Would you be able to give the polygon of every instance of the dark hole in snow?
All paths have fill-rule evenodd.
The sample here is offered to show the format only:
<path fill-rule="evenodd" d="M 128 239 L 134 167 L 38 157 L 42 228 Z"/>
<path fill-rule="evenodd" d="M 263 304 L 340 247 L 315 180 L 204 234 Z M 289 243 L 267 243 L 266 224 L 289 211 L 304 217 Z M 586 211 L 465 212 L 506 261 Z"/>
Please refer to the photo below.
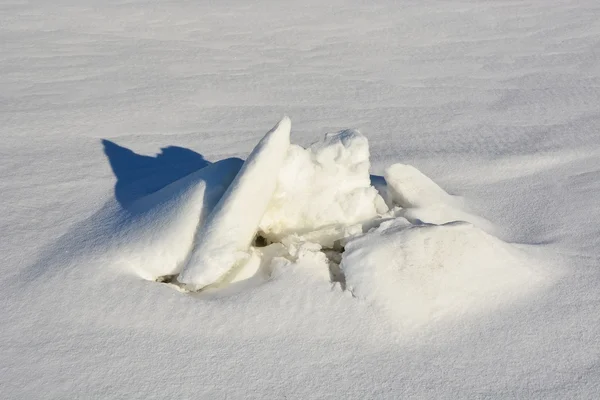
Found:
<path fill-rule="evenodd" d="M 266 238 L 259 234 L 257 234 L 254 240 L 253 245 L 255 247 L 266 247 L 269 243 L 269 242 Z"/>
<path fill-rule="evenodd" d="M 161 276 L 156 279 L 157 282 L 162 283 L 172 283 L 175 279 L 178 276 L 176 275 L 164 275 L 166 276 Z"/>
<path fill-rule="evenodd" d="M 330 279 L 333 284 L 339 283 L 342 290 L 346 290 L 346 278 L 340 266 L 342 258 L 342 254 L 344 251 L 344 247 L 341 246 L 336 249 L 322 249 L 323 253 L 325 254 L 329 261 L 329 271 Z"/>

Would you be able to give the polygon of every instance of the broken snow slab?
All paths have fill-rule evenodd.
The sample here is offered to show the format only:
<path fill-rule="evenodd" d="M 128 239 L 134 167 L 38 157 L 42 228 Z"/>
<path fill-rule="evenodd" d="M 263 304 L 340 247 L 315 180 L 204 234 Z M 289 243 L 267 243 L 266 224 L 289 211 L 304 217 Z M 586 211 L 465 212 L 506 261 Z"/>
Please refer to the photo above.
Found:
<path fill-rule="evenodd" d="M 189 260 L 179 277 L 179 281 L 192 290 L 197 290 L 217 282 L 225 276 L 230 270 L 243 263 L 250 257 L 248 250 L 257 230 L 259 223 L 268 207 L 276 188 L 278 174 L 284 162 L 290 143 L 291 120 L 285 116 L 276 126 L 265 135 L 250 154 L 239 172 L 198 233 L 195 246 Z"/>

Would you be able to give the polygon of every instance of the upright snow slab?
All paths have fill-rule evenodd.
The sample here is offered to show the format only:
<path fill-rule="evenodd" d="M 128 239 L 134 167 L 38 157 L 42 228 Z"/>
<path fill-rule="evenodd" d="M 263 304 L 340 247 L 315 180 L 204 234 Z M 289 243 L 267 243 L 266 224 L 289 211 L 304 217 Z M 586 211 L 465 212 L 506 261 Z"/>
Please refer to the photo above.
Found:
<path fill-rule="evenodd" d="M 399 164 L 394 164 L 387 168 L 385 172 L 385 179 L 389 188 L 394 202 L 404 208 L 424 207 L 440 203 L 448 204 L 453 202 L 452 197 L 448 194 L 427 176 L 411 165 Z"/>
<path fill-rule="evenodd" d="M 320 142 L 313 144 L 308 150 L 296 145 L 291 145 L 285 162 L 279 174 L 277 188 L 267 212 L 260 223 L 260 229 L 271 241 L 280 241 L 289 235 L 310 236 L 310 240 L 327 247 L 347 234 L 347 227 L 375 218 L 380 211 L 387 212 L 387 207 L 375 188 L 371 186 L 369 171 L 370 169 L 368 139 L 355 130 L 346 130 L 333 134 L 329 134 Z"/>
<path fill-rule="evenodd" d="M 247 159 L 236 177 L 209 217 L 206 223 L 199 231 L 196 244 L 189 260 L 178 279 L 191 290 L 197 290 L 220 281 L 237 264 L 249 257 L 248 249 L 256 233 L 260 221 L 268 207 L 276 188 L 278 175 L 289 148 L 291 123 L 289 117 L 284 117 L 257 145 Z"/>
<path fill-rule="evenodd" d="M 118 241 L 117 252 L 119 260 L 143 279 L 154 280 L 160 277 L 179 273 L 192 248 L 196 230 L 202 225 L 242 166 L 242 160 L 233 158 L 219 161 L 176 181 L 156 192 L 142 198 L 132 204 L 117 232 L 112 232 L 111 236 Z"/>
<path fill-rule="evenodd" d="M 451 318 L 482 309 L 497 307 L 526 292 L 541 282 L 542 275 L 535 269 L 531 260 L 514 247 L 465 222 L 456 222 L 443 225 L 411 225 L 402 217 L 383 224 L 376 230 L 351 241 L 346 245 L 341 264 L 341 268 L 345 274 L 347 287 L 354 295 L 381 308 L 402 325 L 414 325 L 438 318 Z"/>
<path fill-rule="evenodd" d="M 447 193 L 432 180 L 413 166 L 402 164 L 394 164 L 386 169 L 385 178 L 393 203 L 403 207 L 402 216 L 414 224 L 444 224 L 456 221 L 465 221 L 473 224 L 489 233 L 493 233 L 495 229 L 491 223 L 483 218 L 472 214 L 465 210 L 465 206 L 461 198 Z"/>

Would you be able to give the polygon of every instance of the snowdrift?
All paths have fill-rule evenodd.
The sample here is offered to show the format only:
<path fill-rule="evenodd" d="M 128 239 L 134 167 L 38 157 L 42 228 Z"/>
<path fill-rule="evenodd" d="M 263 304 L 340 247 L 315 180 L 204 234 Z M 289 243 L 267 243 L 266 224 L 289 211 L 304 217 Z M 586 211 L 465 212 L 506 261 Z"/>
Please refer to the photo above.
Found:
<path fill-rule="evenodd" d="M 225 160 L 205 168 L 137 202 L 142 218 L 135 220 L 128 234 L 142 237 L 123 246 L 122 255 L 142 278 L 168 282 L 179 290 L 209 292 L 247 288 L 299 268 L 350 292 L 357 298 L 375 305 L 403 324 L 412 324 L 498 306 L 536 286 L 541 278 L 527 254 L 491 235 L 493 228 L 489 222 L 466 211 L 463 199 L 449 194 L 414 167 L 397 163 L 386 169 L 384 179 L 371 181 L 368 140 L 357 130 L 346 130 L 329 135 L 306 149 L 290 143 L 291 122 L 286 116 L 261 140 L 243 164 Z"/>
<path fill-rule="evenodd" d="M 450 315 L 458 316 L 470 311 L 483 309 L 508 302 L 525 287 L 534 287 L 540 278 L 531 267 L 534 262 L 520 251 L 467 222 L 453 222 L 441 225 L 428 224 L 412 225 L 406 220 L 399 218 L 387 222 L 368 234 L 350 241 L 346 246 L 341 263 L 341 269 L 345 275 L 347 288 L 356 296 L 380 307 L 403 324 L 416 324 Z"/>

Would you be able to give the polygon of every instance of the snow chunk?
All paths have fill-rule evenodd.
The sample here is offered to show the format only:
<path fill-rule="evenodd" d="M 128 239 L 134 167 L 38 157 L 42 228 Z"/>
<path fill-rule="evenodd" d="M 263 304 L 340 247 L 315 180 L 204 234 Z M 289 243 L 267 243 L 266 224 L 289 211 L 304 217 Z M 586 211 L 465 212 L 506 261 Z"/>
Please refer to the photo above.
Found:
<path fill-rule="evenodd" d="M 392 196 L 394 202 L 405 208 L 426 207 L 438 203 L 453 203 L 453 198 L 428 177 L 412 166 L 403 164 L 394 164 L 386 169 L 385 174 L 385 179 Z"/>
<path fill-rule="evenodd" d="M 141 198 L 132 204 L 128 213 L 124 216 L 121 228 L 112 234 L 114 240 L 118 243 L 116 252 L 122 264 L 144 279 L 155 280 L 162 276 L 178 274 L 181 270 L 182 265 L 193 247 L 195 232 L 204 222 L 240 169 L 242 164 L 241 159 L 226 159 L 210 165 L 170 184 L 156 192 Z"/>
<path fill-rule="evenodd" d="M 348 236 L 348 227 L 374 218 L 381 212 L 387 211 L 387 207 L 375 188 L 371 186 L 369 171 L 370 166 L 368 140 L 356 130 L 346 130 L 333 134 L 327 134 L 322 141 L 314 144 L 308 150 L 296 145 L 290 146 L 285 162 L 278 176 L 277 189 L 266 213 L 260 223 L 260 229 L 270 241 L 279 241 L 291 234 L 306 236 L 308 240 L 330 248 L 335 241 Z"/>
<path fill-rule="evenodd" d="M 277 185 L 277 177 L 282 166 L 290 145 L 291 120 L 285 116 L 274 128 L 265 135 L 250 154 L 236 177 L 198 234 L 197 242 L 188 262 L 178 279 L 194 291 L 221 280 L 236 264 L 243 262 L 249 257 L 248 250 L 259 223 L 268 207 Z"/>
<path fill-rule="evenodd" d="M 414 224 L 444 224 L 456 221 L 463 221 L 468 222 L 490 233 L 494 233 L 495 229 L 491 223 L 484 218 L 472 214 L 467 211 L 462 198 L 448 194 L 432 180 L 413 166 L 402 164 L 394 164 L 386 169 L 385 178 L 387 185 L 387 192 L 391 195 L 393 203 L 397 204 L 405 209 L 399 215 L 405 218 Z"/>
<path fill-rule="evenodd" d="M 531 262 L 516 248 L 465 222 L 455 222 L 442 225 L 426 225 L 414 226 L 401 217 L 384 223 L 376 230 L 359 238 L 350 241 L 346 246 L 342 259 L 341 268 L 345 275 L 347 287 L 356 297 L 363 299 L 383 309 L 402 324 L 419 324 L 428 320 L 462 314 L 477 310 L 501 305 L 540 282 L 541 277 L 532 267 Z"/>

